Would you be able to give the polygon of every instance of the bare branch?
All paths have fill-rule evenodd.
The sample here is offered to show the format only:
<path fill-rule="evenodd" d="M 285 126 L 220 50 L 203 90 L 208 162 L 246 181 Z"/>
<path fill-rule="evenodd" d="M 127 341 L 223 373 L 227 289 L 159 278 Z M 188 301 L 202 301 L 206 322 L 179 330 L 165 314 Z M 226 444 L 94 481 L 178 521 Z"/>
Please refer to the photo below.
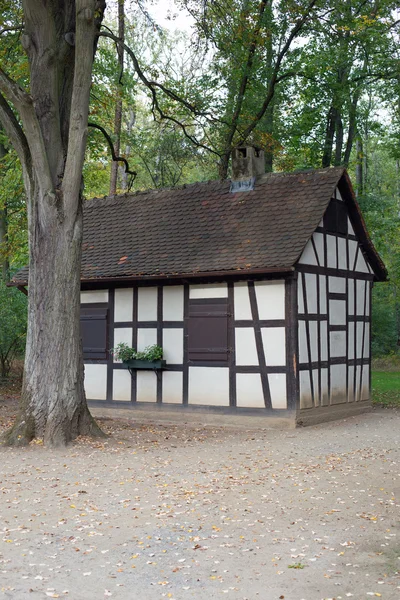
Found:
<path fill-rule="evenodd" d="M 89 122 L 88 125 L 89 127 L 94 128 L 98 130 L 102 133 L 106 140 L 111 151 L 112 157 L 113 162 L 123 162 L 125 166 L 125 173 L 132 175 L 128 186 L 128 192 L 131 189 L 133 182 L 137 175 L 136 171 L 131 171 L 129 168 L 129 163 L 124 157 L 116 156 L 113 143 L 110 136 L 105 129 L 101 126 L 97 124 Z"/>
<path fill-rule="evenodd" d="M 21 26 L 10 27 L 4 28 L 0 30 L 0 35 L 2 35 L 4 33 L 14 32 L 17 31 L 21 31 L 24 29 L 24 25 L 19 25 Z"/>
<path fill-rule="evenodd" d="M 117 44 L 123 47 L 132 60 L 135 70 L 139 78 L 145 86 L 151 90 L 152 89 L 157 88 L 164 92 L 170 98 L 186 107 L 191 112 L 197 116 L 201 116 L 208 117 L 214 121 L 218 121 L 210 112 L 204 111 L 199 111 L 196 107 L 180 96 L 177 93 L 160 83 L 148 80 L 140 66 L 136 56 L 130 47 L 108 29 L 108 32 L 103 31 L 98 34 L 101 37 L 105 37 L 113 40 Z"/>

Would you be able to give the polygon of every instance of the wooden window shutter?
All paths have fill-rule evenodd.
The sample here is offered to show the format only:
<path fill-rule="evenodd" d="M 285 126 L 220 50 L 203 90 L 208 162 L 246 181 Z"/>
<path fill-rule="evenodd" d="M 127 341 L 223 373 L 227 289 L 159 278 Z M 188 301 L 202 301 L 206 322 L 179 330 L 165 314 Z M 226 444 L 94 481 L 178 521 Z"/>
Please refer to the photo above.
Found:
<path fill-rule="evenodd" d="M 189 301 L 188 330 L 188 355 L 189 361 L 203 361 L 201 362 L 227 361 L 229 352 L 228 343 L 228 306 L 227 299 L 194 299 Z"/>
<path fill-rule="evenodd" d="M 83 353 L 84 359 L 107 359 L 107 307 L 92 307 L 89 305 L 81 306 L 81 314 L 80 318 Z"/>
<path fill-rule="evenodd" d="M 347 212 L 347 208 L 344 202 L 335 200 L 332 200 L 328 206 L 324 216 L 324 227 L 328 232 L 333 233 L 347 234 L 348 230 Z"/>

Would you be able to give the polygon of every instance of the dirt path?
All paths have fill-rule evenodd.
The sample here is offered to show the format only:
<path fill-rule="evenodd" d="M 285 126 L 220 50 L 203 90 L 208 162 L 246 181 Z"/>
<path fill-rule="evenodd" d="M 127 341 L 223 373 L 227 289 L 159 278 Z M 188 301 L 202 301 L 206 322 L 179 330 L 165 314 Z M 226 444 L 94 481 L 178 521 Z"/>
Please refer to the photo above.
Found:
<path fill-rule="evenodd" d="M 81 440 L 65 451 L 49 451 L 36 444 L 25 450 L 0 449 L 0 597 L 22 600 L 48 597 L 95 600 L 110 597 L 120 600 L 193 599 L 303 600 L 379 598 L 393 600 L 400 599 L 400 508 L 400 412 L 382 411 L 336 423 L 292 431 L 238 431 L 214 429 L 180 429 L 175 426 L 142 426 L 124 422 L 103 421 L 102 426 L 114 436 L 103 443 Z M 0 420 L 4 426 L 10 419 L 10 405 L 0 404 Z"/>

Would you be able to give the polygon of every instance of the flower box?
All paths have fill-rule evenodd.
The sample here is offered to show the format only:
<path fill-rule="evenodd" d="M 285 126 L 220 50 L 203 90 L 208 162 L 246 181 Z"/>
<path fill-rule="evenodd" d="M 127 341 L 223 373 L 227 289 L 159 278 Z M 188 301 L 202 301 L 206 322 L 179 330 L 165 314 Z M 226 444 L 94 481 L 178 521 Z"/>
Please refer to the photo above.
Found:
<path fill-rule="evenodd" d="M 141 359 L 132 359 L 127 361 L 123 361 L 123 365 L 130 370 L 138 369 L 147 370 L 163 370 L 166 366 L 166 360 L 157 360 L 153 361 Z"/>

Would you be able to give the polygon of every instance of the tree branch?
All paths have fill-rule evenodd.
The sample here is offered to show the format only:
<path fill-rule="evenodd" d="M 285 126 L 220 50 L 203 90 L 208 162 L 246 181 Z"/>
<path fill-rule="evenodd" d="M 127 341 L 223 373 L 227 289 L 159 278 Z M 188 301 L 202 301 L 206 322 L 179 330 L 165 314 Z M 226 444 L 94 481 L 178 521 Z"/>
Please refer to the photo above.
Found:
<path fill-rule="evenodd" d="M 263 104 L 260 109 L 256 114 L 252 122 L 244 131 L 238 144 L 244 143 L 250 134 L 264 115 L 274 95 L 279 71 L 282 62 L 285 56 L 288 51 L 293 40 L 301 30 L 309 17 L 310 12 L 314 7 L 318 0 L 311 0 L 303 16 L 296 23 L 290 33 L 284 45 L 278 55 L 269 84 L 267 94 Z"/>
<path fill-rule="evenodd" d="M 40 180 L 46 184 L 43 193 L 50 192 L 53 188 L 53 184 L 41 129 L 36 115 L 31 96 L 11 79 L 1 68 L 0 71 L 0 90 L 9 101 L 13 103 L 17 110 L 21 119 L 23 125 L 25 138 L 29 146 L 31 161 L 35 171 L 41 174 Z"/>
<path fill-rule="evenodd" d="M 123 47 L 132 60 L 135 70 L 139 78 L 145 86 L 151 90 L 157 88 L 164 92 L 168 97 L 181 104 L 187 108 L 191 112 L 197 116 L 201 116 L 209 118 L 216 122 L 217 120 L 210 112 L 204 111 L 199 111 L 196 107 L 173 91 L 160 83 L 148 80 L 140 66 L 136 56 L 130 47 L 108 29 L 108 32 L 102 31 L 98 34 L 101 37 L 112 39 L 117 44 Z"/>
<path fill-rule="evenodd" d="M 125 166 L 125 173 L 131 175 L 131 179 L 130 179 L 128 187 L 129 192 L 135 179 L 137 175 L 136 171 L 131 171 L 129 168 L 129 164 L 127 160 L 123 157 L 117 156 L 115 153 L 114 146 L 110 136 L 105 129 L 101 126 L 97 124 L 89 122 L 88 125 L 89 127 L 94 128 L 98 130 L 102 133 L 106 140 L 111 151 L 112 157 L 113 162 L 123 162 Z"/>
<path fill-rule="evenodd" d="M 16 152 L 23 168 L 29 174 L 31 167 L 31 158 L 28 143 L 24 133 L 11 108 L 2 94 L 0 92 L 0 120 L 6 133 Z"/>

